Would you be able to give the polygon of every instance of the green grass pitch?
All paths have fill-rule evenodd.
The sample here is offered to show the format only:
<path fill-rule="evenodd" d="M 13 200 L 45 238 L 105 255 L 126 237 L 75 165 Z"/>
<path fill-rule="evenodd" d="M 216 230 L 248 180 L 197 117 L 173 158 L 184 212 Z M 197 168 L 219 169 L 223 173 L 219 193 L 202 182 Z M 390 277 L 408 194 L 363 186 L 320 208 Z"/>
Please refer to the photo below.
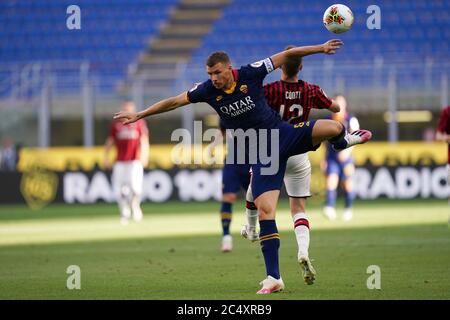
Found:
<path fill-rule="evenodd" d="M 255 295 L 260 282 L 265 276 L 264 262 L 258 243 L 250 243 L 238 235 L 244 216 L 241 202 L 235 204 L 232 231 L 234 238 L 234 251 L 226 254 L 220 252 L 221 233 L 217 203 L 184 203 L 144 204 L 144 220 L 141 224 L 120 225 L 116 206 L 104 204 L 92 205 L 52 205 L 39 211 L 32 211 L 23 206 L 0 206 L 0 299 L 174 299 L 227 300 L 234 299 L 268 300 L 361 299 L 450 299 L 450 230 L 448 226 L 449 206 L 446 200 L 384 201 L 360 201 L 355 204 L 353 221 L 326 221 L 320 214 L 321 206 L 311 203 L 308 208 L 312 228 L 310 254 L 318 274 L 316 283 L 311 286 L 304 285 L 296 260 L 297 247 L 287 206 L 284 199 L 279 206 L 277 221 L 281 236 L 280 267 L 286 287 L 285 292 L 264 296 Z M 78 265 L 81 270 L 81 290 L 70 290 L 66 288 L 67 275 L 66 270 L 69 265 Z M 367 284 L 369 265 L 378 265 L 381 271 L 381 289 L 368 290 Z"/>

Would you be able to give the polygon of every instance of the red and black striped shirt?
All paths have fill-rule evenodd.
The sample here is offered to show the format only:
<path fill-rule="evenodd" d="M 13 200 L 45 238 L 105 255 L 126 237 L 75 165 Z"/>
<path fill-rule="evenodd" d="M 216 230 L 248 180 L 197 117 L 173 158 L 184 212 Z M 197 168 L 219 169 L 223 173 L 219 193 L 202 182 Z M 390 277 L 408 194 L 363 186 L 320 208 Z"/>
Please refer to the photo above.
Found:
<path fill-rule="evenodd" d="M 438 131 L 445 134 L 450 134 L 450 106 L 448 106 L 442 110 L 439 119 L 437 131 Z M 448 164 L 450 164 L 450 144 L 448 144 Z"/>
<path fill-rule="evenodd" d="M 319 86 L 300 80 L 296 83 L 291 83 L 280 80 L 264 85 L 264 94 L 270 107 L 279 113 L 283 120 L 292 124 L 296 124 L 307 120 L 309 116 L 311 108 L 323 109 L 327 109 L 331 106 L 332 102 Z"/>

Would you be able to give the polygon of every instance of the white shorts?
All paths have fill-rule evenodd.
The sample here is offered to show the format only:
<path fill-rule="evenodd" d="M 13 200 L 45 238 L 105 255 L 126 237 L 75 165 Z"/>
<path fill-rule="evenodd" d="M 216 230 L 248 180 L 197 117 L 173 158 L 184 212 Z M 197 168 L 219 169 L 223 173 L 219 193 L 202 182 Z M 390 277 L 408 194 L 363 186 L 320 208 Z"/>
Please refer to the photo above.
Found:
<path fill-rule="evenodd" d="M 143 186 L 143 167 L 141 161 L 137 160 L 131 161 L 118 161 L 114 164 L 113 168 L 112 177 L 112 181 L 115 194 L 118 196 L 120 195 L 120 191 L 122 186 L 127 185 L 131 188 L 132 192 L 136 195 L 141 195 Z"/>
<path fill-rule="evenodd" d="M 284 183 L 286 188 L 287 194 L 291 197 L 307 197 L 311 196 L 310 188 L 311 174 L 311 166 L 308 155 L 309 154 L 305 153 L 289 157 L 287 162 L 285 174 L 284 179 Z"/>

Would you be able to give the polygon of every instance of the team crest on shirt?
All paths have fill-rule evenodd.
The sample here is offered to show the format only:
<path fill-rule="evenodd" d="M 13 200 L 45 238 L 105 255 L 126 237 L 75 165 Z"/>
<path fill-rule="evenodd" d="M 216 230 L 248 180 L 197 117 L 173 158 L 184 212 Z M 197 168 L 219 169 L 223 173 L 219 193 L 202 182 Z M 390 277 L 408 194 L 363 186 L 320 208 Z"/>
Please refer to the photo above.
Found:
<path fill-rule="evenodd" d="M 247 94 L 248 90 L 248 86 L 244 84 L 245 85 L 241 85 L 240 87 L 240 91 L 244 93 L 245 94 Z"/>
<path fill-rule="evenodd" d="M 220 95 L 216 97 L 216 101 L 220 101 L 223 97 L 224 96 Z"/>

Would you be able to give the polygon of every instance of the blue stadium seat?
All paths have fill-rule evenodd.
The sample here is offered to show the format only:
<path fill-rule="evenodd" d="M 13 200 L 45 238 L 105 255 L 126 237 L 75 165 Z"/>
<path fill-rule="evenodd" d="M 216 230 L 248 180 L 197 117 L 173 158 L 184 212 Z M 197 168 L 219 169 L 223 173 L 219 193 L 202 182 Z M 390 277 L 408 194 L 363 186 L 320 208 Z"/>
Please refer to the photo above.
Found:
<path fill-rule="evenodd" d="M 340 37 L 346 44 L 343 53 L 335 56 L 336 61 L 348 61 L 355 63 L 361 60 L 372 61 L 377 55 L 387 60 L 394 58 L 398 60 L 411 56 L 422 58 L 427 56 L 448 57 L 450 53 L 447 44 L 450 33 L 450 2 L 443 0 L 418 0 L 414 1 L 404 0 L 393 1 L 385 0 L 376 2 L 381 9 L 381 30 L 367 30 L 366 20 L 369 16 L 365 9 L 374 2 L 367 0 L 352 2 L 351 8 L 355 16 L 355 22 L 351 32 L 339 35 L 330 34 L 322 25 L 323 11 L 330 5 L 329 1 L 320 0 L 313 3 L 293 0 L 266 0 L 257 4 L 250 0 L 234 0 L 224 11 L 223 17 L 215 22 L 213 31 L 204 38 L 202 47 L 194 52 L 191 62 L 201 61 L 209 52 L 220 49 L 228 51 L 235 61 L 247 61 L 250 56 L 263 57 L 280 50 L 287 44 L 300 44 L 321 43 L 333 37 Z"/>
<path fill-rule="evenodd" d="M 75 2 L 68 0 L 28 0 L 14 1 L 6 0 L 0 2 L 0 61 L 4 63 L 23 61 L 50 60 L 79 60 L 88 59 L 95 66 L 100 77 L 103 73 L 112 74 L 119 79 L 124 76 L 129 63 L 133 62 L 140 50 L 144 49 L 149 38 L 154 35 L 160 22 L 167 18 L 171 8 L 176 4 L 177 0 L 111 0 L 107 2 L 103 0 L 79 0 Z M 66 26 L 66 10 L 68 6 L 75 3 L 81 8 L 81 30 L 68 30 Z"/>
<path fill-rule="evenodd" d="M 262 58 L 281 50 L 288 44 L 302 45 L 323 42 L 333 37 L 344 39 L 345 44 L 340 53 L 332 57 L 335 62 L 360 63 L 382 57 L 385 61 L 432 57 L 436 59 L 448 59 L 450 52 L 448 41 L 450 37 L 450 2 L 446 0 L 381 0 L 376 2 L 381 9 L 381 30 L 368 30 L 366 26 L 366 8 L 374 2 L 369 0 L 354 1 L 350 4 L 355 16 L 355 22 L 351 31 L 340 35 L 331 34 L 323 27 L 322 20 L 323 11 L 330 5 L 330 1 L 268 0 L 263 1 L 245 0 L 234 0 L 224 10 L 222 17 L 213 24 L 212 32 L 204 37 L 201 47 L 194 51 L 190 63 L 203 65 L 205 57 L 212 51 L 221 50 L 228 51 L 235 62 L 243 63 Z M 82 30 L 68 30 L 65 23 L 67 6 L 75 3 L 70 0 L 3 0 L 0 4 L 0 62 L 48 60 L 90 60 L 100 76 L 104 73 L 113 74 L 119 78 L 124 76 L 127 67 L 145 46 L 149 39 L 156 33 L 161 22 L 165 21 L 177 0 L 111 0 L 106 3 L 102 0 L 77 0 L 76 4 L 81 8 Z M 321 63 L 324 58 L 311 56 L 306 61 Z"/>

